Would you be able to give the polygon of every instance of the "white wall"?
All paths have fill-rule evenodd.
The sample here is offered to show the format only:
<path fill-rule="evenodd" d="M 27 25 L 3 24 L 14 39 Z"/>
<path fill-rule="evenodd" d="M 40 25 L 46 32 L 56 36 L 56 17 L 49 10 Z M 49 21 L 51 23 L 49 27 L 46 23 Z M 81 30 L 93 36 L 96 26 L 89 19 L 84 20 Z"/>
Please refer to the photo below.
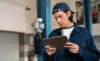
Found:
<path fill-rule="evenodd" d="M 17 33 L 1 32 L 0 33 L 0 61 L 19 61 L 19 37 Z"/>
<path fill-rule="evenodd" d="M 17 31 L 21 32 L 24 31 L 26 26 L 25 21 L 25 13 L 24 15 L 25 11 L 25 8 L 19 5 L 6 1 L 0 1 L 0 30 L 3 30 L 8 31 L 6 30 L 11 31 Z"/>
<path fill-rule="evenodd" d="M 96 24 L 93 24 L 93 35 L 100 35 L 100 23 Z"/>
<path fill-rule="evenodd" d="M 37 17 L 36 12 L 37 14 L 36 9 L 36 0 L 0 0 L 0 31 L 3 30 L 1 31 L 6 31 L 4 32 L 0 32 L 0 57 L 0 61 L 19 61 L 21 57 L 20 56 L 22 55 L 19 55 L 19 50 L 20 52 L 19 47 L 19 35 L 16 33 L 10 33 L 13 32 L 19 32 L 24 33 L 31 34 L 33 33 L 33 29 L 31 25 L 34 20 L 36 20 L 36 15 Z M 32 9 L 27 11 L 26 8 L 26 7 L 30 8 Z M 25 57 L 22 57 L 23 60 L 25 58 L 25 61 L 27 60 Z M 28 38 L 27 36 L 26 38 Z M 11 32 L 8 32 L 9 31 Z"/>
<path fill-rule="evenodd" d="M 7 31 L 20 32 L 29 33 L 33 33 L 32 26 L 31 27 L 32 22 L 36 19 L 36 0 L 0 0 L 0 30 Z M 28 7 L 32 9 L 27 11 L 26 11 L 26 7 Z"/>
<path fill-rule="evenodd" d="M 36 0 L 27 0 L 26 3 L 27 1 L 27 6 L 31 8 L 31 10 L 30 11 L 26 11 L 26 25 L 27 23 L 26 29 L 26 33 L 33 33 L 33 29 L 31 25 L 36 19 L 37 17 L 37 12 L 36 8 L 37 10 L 36 5 Z M 19 0 L 19 1 L 20 1 L 21 0 Z"/>

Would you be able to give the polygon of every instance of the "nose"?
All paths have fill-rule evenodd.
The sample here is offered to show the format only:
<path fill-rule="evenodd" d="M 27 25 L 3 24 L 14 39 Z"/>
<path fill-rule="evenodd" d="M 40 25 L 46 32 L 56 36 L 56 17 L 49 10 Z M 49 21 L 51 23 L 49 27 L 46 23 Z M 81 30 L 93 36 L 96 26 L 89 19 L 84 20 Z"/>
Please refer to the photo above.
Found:
<path fill-rule="evenodd" d="M 60 18 L 57 18 L 57 19 L 58 24 L 61 20 Z"/>

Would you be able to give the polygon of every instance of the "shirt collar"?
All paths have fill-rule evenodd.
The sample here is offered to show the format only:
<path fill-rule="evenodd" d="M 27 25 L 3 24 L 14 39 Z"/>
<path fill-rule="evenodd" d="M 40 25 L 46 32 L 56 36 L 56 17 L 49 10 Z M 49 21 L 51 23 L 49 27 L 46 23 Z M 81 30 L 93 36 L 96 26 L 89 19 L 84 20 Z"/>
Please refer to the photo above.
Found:
<path fill-rule="evenodd" d="M 75 23 L 74 22 L 74 27 L 73 31 L 78 32 L 79 32 L 79 26 Z M 63 28 L 60 28 L 60 32 L 62 29 Z M 64 27 L 64 29 L 65 29 L 65 28 Z"/>
<path fill-rule="evenodd" d="M 75 22 L 74 25 L 74 29 L 73 30 L 77 32 L 79 32 L 79 27 Z"/>

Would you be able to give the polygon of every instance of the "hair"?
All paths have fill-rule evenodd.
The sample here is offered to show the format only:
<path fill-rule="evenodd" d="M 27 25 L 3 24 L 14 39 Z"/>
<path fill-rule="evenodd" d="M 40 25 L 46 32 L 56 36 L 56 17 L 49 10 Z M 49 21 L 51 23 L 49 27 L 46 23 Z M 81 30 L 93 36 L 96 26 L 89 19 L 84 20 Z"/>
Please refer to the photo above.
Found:
<path fill-rule="evenodd" d="M 70 22 L 75 22 L 73 20 L 73 16 L 74 12 L 70 11 L 71 12 L 71 16 L 69 18 Z M 69 11 L 67 10 L 63 10 L 64 13 L 67 13 Z"/>

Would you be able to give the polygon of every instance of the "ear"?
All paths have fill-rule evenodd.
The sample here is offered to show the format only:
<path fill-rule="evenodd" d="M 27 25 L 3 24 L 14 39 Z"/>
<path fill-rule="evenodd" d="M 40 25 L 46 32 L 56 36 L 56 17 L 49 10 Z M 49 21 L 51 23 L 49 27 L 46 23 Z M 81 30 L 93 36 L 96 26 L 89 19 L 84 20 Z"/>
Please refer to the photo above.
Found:
<path fill-rule="evenodd" d="M 67 14 L 68 17 L 72 16 L 71 15 L 71 11 L 68 11 Z"/>

